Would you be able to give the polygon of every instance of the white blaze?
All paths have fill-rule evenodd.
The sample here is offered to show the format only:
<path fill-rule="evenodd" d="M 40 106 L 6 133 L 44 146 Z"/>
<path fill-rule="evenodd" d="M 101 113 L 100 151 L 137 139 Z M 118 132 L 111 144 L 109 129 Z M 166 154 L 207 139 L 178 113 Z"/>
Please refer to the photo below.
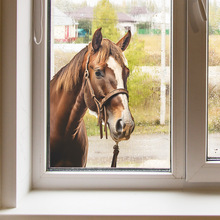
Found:
<path fill-rule="evenodd" d="M 116 60 L 111 56 L 110 56 L 107 62 L 108 66 L 108 67 L 112 69 L 115 75 L 117 83 L 117 89 L 122 88 L 124 88 L 124 84 L 122 76 L 122 68 Z"/>
<path fill-rule="evenodd" d="M 122 68 L 116 60 L 111 56 L 110 56 L 107 62 L 109 69 L 110 67 L 113 71 L 114 72 L 117 83 L 117 89 L 124 89 L 124 83 L 122 73 Z M 132 120 L 128 105 L 128 99 L 126 94 L 119 94 L 120 98 L 121 96 L 123 107 L 124 105 L 124 111 L 123 109 L 122 116 L 123 118 L 125 123 L 128 122 L 130 122 Z"/>

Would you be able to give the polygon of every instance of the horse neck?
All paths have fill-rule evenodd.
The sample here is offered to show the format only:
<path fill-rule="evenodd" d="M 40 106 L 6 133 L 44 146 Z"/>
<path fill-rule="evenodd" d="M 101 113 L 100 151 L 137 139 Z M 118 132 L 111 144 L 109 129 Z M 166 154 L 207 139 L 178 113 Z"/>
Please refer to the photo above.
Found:
<path fill-rule="evenodd" d="M 70 112 L 69 119 L 66 128 L 66 135 L 71 135 L 78 131 L 79 126 L 82 121 L 82 119 L 86 112 L 87 108 L 87 107 L 84 100 L 84 84 L 82 81 L 81 85 L 77 85 L 76 88 L 78 88 L 78 91 L 73 91 L 74 94 L 78 94 L 76 98 L 75 99 L 73 98 L 72 108 Z"/>

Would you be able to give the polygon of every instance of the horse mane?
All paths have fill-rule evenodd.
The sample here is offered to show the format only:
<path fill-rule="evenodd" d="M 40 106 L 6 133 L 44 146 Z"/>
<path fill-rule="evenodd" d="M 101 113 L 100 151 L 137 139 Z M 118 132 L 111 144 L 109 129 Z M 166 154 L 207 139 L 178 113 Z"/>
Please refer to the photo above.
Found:
<path fill-rule="evenodd" d="M 52 83 L 56 81 L 57 82 L 56 87 L 57 91 L 62 88 L 67 91 L 71 91 L 75 85 L 76 85 L 80 78 L 80 74 L 82 70 L 82 66 L 84 59 L 85 54 L 90 50 L 90 55 L 94 55 L 94 51 L 91 48 L 91 43 L 83 49 L 73 57 L 73 58 L 67 65 L 60 69 L 56 75 L 54 77 L 51 82 Z M 124 56 L 120 48 L 115 44 L 111 41 L 107 39 L 103 39 L 100 47 L 97 53 L 97 58 L 100 65 L 104 65 L 109 57 L 109 56 L 113 56 L 114 60 L 115 59 L 122 67 L 124 63 Z"/>
<path fill-rule="evenodd" d="M 84 57 L 88 50 L 88 46 L 87 46 L 83 49 L 73 57 L 73 58 L 68 64 L 61 68 L 53 78 L 51 82 L 55 81 L 57 82 L 56 87 L 56 89 L 57 91 L 62 88 L 67 91 L 71 91 L 75 85 L 76 85 L 80 78 L 80 74 L 82 69 L 82 65 L 84 60 Z"/>

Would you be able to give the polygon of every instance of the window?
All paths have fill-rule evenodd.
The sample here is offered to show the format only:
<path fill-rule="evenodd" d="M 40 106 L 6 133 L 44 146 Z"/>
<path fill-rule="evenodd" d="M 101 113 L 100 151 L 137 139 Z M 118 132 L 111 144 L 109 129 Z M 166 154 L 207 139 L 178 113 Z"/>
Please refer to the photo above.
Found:
<path fill-rule="evenodd" d="M 185 41 L 184 34 L 178 34 L 180 33 L 184 33 L 185 29 L 184 16 L 185 18 L 185 2 L 181 3 L 174 1 L 169 13 L 176 17 L 172 19 L 173 27 L 173 33 L 171 30 L 172 36 L 171 51 L 173 55 L 172 60 L 171 72 L 173 72 L 173 75 L 171 79 L 173 83 L 173 87 L 172 87 L 166 91 L 173 95 L 170 96 L 171 100 L 175 100 L 169 108 L 170 110 L 167 115 L 171 115 L 170 121 L 167 128 L 172 131 L 170 138 L 168 131 L 167 136 L 170 141 L 167 146 L 170 148 L 167 152 L 168 158 L 168 164 L 171 158 L 172 163 L 167 165 L 169 169 L 164 169 L 165 172 L 154 172 L 159 170 L 150 169 L 149 172 L 144 172 L 131 170 L 128 172 L 124 170 L 120 172 L 105 172 L 97 170 L 90 172 L 87 170 L 76 172 L 63 172 L 58 169 L 52 172 L 47 172 L 45 164 L 47 163 L 46 151 L 45 147 L 47 142 L 46 134 L 46 120 L 47 116 L 46 111 L 46 104 L 48 100 L 45 100 L 46 92 L 46 83 L 47 81 L 45 76 L 43 76 L 44 83 L 38 85 L 40 87 L 37 92 L 41 91 L 38 95 L 44 102 L 41 101 L 41 105 L 35 106 L 39 109 L 34 112 L 37 119 L 41 113 L 45 116 L 36 122 L 36 129 L 39 125 L 41 129 L 37 129 L 36 133 L 35 140 L 41 140 L 41 144 L 34 148 L 34 160 L 35 158 L 34 164 L 41 159 L 37 166 L 34 166 L 34 180 L 33 182 L 35 187 L 42 187 L 45 183 L 48 187 L 51 184 L 59 188 L 67 185 L 77 187 L 87 187 L 81 184 L 83 179 L 89 178 L 90 186 L 98 184 L 101 188 L 111 187 L 118 184 L 122 186 L 130 188 L 133 184 L 142 188 L 147 186 L 153 180 L 160 178 L 165 178 L 166 184 L 170 185 L 170 181 L 179 180 L 185 176 L 185 160 L 184 158 L 185 152 L 185 105 Z M 45 53 L 46 38 L 44 41 L 37 49 L 35 49 Z M 42 55 L 42 61 L 44 70 L 46 73 L 46 63 Z M 126 177 L 130 179 L 130 182 L 126 181 Z M 52 178 L 57 178 L 55 183 Z M 64 179 L 69 179 L 68 184 Z M 43 135 L 39 131 L 45 131 Z M 135 180 L 137 179 L 141 180 L 137 183 Z M 175 13 L 178 8 L 178 15 Z M 150 180 L 146 184 L 146 179 Z M 169 63 L 169 58 L 167 58 L 167 62 Z M 164 32 L 168 34 L 168 30 Z M 86 38 L 82 38 L 82 40 L 86 40 Z M 53 58 L 51 63 L 53 66 Z M 161 164 L 157 168 L 161 168 Z M 99 184 L 96 180 L 100 180 Z M 41 177 L 39 180 L 39 174 Z M 170 7 L 169 3 L 167 6 Z"/>
<path fill-rule="evenodd" d="M 36 121 L 34 124 L 34 142 L 38 143 L 34 148 L 34 166 L 33 185 L 37 188 L 51 187 L 58 188 L 87 188 L 89 183 L 91 187 L 110 188 L 118 186 L 126 188 L 145 188 L 154 185 L 154 188 L 161 187 L 177 185 L 180 186 L 187 181 L 205 182 L 218 181 L 218 175 L 214 175 L 218 170 L 218 161 L 207 161 L 206 156 L 207 139 L 206 124 L 206 78 L 207 74 L 206 69 L 206 22 L 201 16 L 200 12 L 202 9 L 198 3 L 188 3 L 188 14 L 185 1 L 172 1 L 171 13 L 172 17 L 171 45 L 172 59 L 171 71 L 173 74 L 171 80 L 173 86 L 170 88 L 172 104 L 170 107 L 171 116 L 170 121 L 170 128 L 171 132 L 170 143 L 171 147 L 170 156 L 171 161 L 170 170 L 164 170 L 167 172 L 155 172 L 159 170 L 148 170 L 148 172 L 142 172 L 139 170 L 135 170 L 115 172 L 116 171 L 109 172 L 101 171 L 96 169 L 91 172 L 88 170 L 73 172 L 58 170 L 51 172 L 46 170 L 47 154 L 45 146 L 47 142 L 46 133 L 46 120 L 47 116 L 46 112 L 47 100 L 45 100 L 46 94 L 46 74 L 34 77 L 40 77 L 43 82 L 35 87 L 39 86 L 35 93 L 36 97 L 41 104 L 34 105 L 34 117 Z M 43 43 L 34 50 L 45 56 L 41 56 L 42 73 L 46 73 L 46 61 L 45 57 L 46 51 L 46 41 L 45 37 Z M 78 38 L 83 35 L 83 33 L 78 33 Z M 164 181 L 157 181 L 159 177 Z M 78 31 L 80 26 L 77 24 Z M 85 37 L 80 40 L 86 40 Z M 189 18 L 186 25 L 187 17 Z M 44 115 L 44 117 L 39 116 Z"/>
<path fill-rule="evenodd" d="M 138 1 L 135 3 L 127 0 L 125 6 L 123 2 L 107 1 L 88 1 L 83 4 L 76 1 L 56 0 L 58 1 L 51 1 L 51 30 L 51 39 L 50 43 L 51 49 L 51 79 L 64 66 L 92 40 L 92 35 L 98 27 L 102 27 L 102 33 L 104 38 L 108 38 L 116 43 L 130 30 L 132 34 L 131 42 L 124 53 L 127 59 L 130 72 L 128 79 L 129 103 L 131 113 L 135 120 L 135 129 L 128 141 L 123 141 L 119 143 L 120 152 L 117 167 L 122 168 L 140 168 L 155 169 L 169 171 L 171 164 L 171 143 L 170 136 L 171 128 L 170 111 L 172 104 L 171 65 L 170 61 L 171 53 L 170 41 L 171 35 L 171 1 Z M 99 138 L 99 126 L 97 126 L 97 119 L 88 110 L 83 119 L 84 119 L 89 140 L 88 154 L 86 168 L 110 168 L 114 143 L 109 134 L 109 140 L 104 140 Z M 51 131 L 51 140 L 56 139 Z M 52 151 L 50 159 L 51 161 L 54 154 Z M 56 109 L 50 111 L 60 111 L 56 106 Z M 54 130 L 54 122 L 50 129 Z M 52 122 L 57 119 L 51 118 Z M 54 99 L 51 96 L 51 103 Z"/>
<path fill-rule="evenodd" d="M 189 5 L 188 35 L 188 80 L 187 84 L 188 88 L 187 106 L 187 179 L 190 181 L 201 182 L 208 182 L 219 181 L 219 175 L 216 174 L 219 172 L 219 163 L 218 159 L 214 161 L 211 157 L 211 153 L 213 148 L 211 144 L 213 140 L 212 130 L 210 126 L 212 122 L 213 115 L 212 110 L 218 108 L 218 101 L 212 106 L 212 100 L 209 88 L 212 82 L 211 78 L 212 74 L 211 72 L 212 66 L 210 65 L 207 72 L 207 56 L 211 65 L 211 59 L 214 58 L 211 53 L 207 48 L 212 49 L 212 39 L 216 37 L 212 33 L 212 18 L 213 20 L 212 8 L 213 4 L 217 4 L 217 1 L 208 1 L 207 6 L 207 8 L 209 3 L 209 12 L 206 16 L 206 5 L 201 2 L 197 5 L 191 1 Z M 209 17 L 209 23 L 205 20 Z M 218 112 L 214 115 L 218 118 Z M 209 103 L 209 109 L 206 107 Z"/>

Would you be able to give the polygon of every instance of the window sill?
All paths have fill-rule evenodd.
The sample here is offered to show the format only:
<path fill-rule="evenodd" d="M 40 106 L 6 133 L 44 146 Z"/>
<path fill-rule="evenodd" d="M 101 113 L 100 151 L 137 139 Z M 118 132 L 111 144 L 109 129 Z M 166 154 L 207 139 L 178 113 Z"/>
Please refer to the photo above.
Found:
<path fill-rule="evenodd" d="M 28 219 L 28 216 L 38 216 L 38 219 L 48 219 L 48 216 L 62 216 L 62 219 L 69 219 L 68 216 L 79 216 L 83 217 L 94 216 L 105 218 L 108 216 L 136 216 L 135 218 L 143 216 L 149 216 L 149 219 L 158 219 L 157 216 L 164 217 L 165 220 L 167 216 L 185 216 L 184 219 L 186 219 L 190 216 L 216 216 L 220 215 L 219 202 L 220 191 L 200 191 L 196 190 L 192 191 L 185 190 L 177 191 L 152 191 L 82 191 L 43 191 L 33 190 L 18 204 L 17 208 L 0 210 L 0 219 L 4 216 L 10 216 L 6 219 L 15 219 L 15 217 L 24 216 Z"/>

